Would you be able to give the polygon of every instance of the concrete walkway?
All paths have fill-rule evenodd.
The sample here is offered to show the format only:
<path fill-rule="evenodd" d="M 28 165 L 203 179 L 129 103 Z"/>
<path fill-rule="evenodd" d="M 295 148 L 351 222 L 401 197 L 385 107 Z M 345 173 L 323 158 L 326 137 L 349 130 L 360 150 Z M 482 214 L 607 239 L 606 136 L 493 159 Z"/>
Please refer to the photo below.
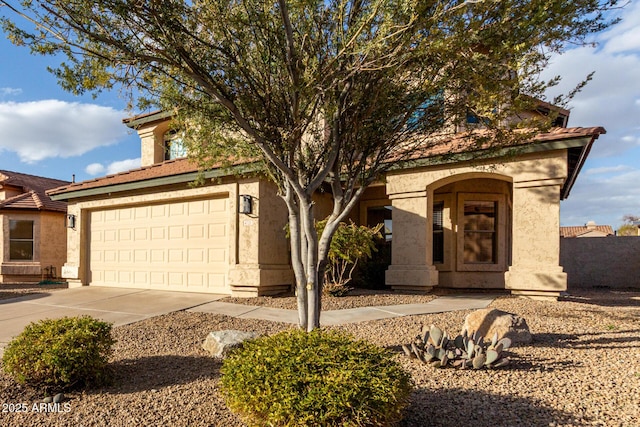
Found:
<path fill-rule="evenodd" d="M 284 322 L 297 324 L 297 311 L 218 302 L 227 295 L 117 288 L 83 287 L 56 291 L 49 294 L 31 294 L 12 299 L 0 300 L 0 352 L 13 337 L 17 335 L 31 322 L 49 318 L 68 316 L 89 315 L 112 323 L 117 326 L 135 322 L 171 312 L 185 310 L 195 312 L 215 313 L 235 317 Z M 497 295 L 481 294 L 457 295 L 440 297 L 428 303 L 370 307 L 325 311 L 321 313 L 321 325 L 334 325 L 405 316 L 461 310 L 485 308 Z"/>
<path fill-rule="evenodd" d="M 406 316 L 429 314 L 453 311 L 486 308 L 498 295 L 482 294 L 468 294 L 466 295 L 452 295 L 439 297 L 427 303 L 384 306 L 376 306 L 337 310 L 330 310 L 321 312 L 321 325 L 335 325 Z M 297 310 L 290 310 L 213 301 L 187 310 L 188 311 L 221 314 L 241 318 L 275 321 L 298 324 Z"/>

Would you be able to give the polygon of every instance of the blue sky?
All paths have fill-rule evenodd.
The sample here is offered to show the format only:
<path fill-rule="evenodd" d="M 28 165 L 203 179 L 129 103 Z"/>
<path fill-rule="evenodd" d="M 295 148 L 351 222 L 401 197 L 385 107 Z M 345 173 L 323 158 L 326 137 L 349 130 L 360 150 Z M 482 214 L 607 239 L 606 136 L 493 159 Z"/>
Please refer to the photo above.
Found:
<path fill-rule="evenodd" d="M 0 160 L 0 169 L 9 170 L 67 180 L 75 174 L 77 182 L 137 167 L 139 163 L 140 149 L 138 137 L 122 124 L 122 119 L 131 114 L 125 110 L 126 102 L 117 92 L 104 93 L 94 100 L 91 96 L 76 97 L 62 90 L 54 76 L 47 72 L 46 67 L 54 64 L 51 57 L 31 56 L 27 48 L 15 47 L 0 34 Z M 597 36 L 598 46 L 574 48 L 555 58 L 545 76 L 562 75 L 564 80 L 557 90 L 566 92 L 583 79 L 590 71 L 596 71 L 593 80 L 572 102 L 569 126 L 604 126 L 608 133 L 598 138 L 568 200 L 561 203 L 561 225 L 579 225 L 591 220 L 618 228 L 625 214 L 640 215 L 640 2 L 633 2 L 618 12 L 623 19 L 622 23 Z"/>

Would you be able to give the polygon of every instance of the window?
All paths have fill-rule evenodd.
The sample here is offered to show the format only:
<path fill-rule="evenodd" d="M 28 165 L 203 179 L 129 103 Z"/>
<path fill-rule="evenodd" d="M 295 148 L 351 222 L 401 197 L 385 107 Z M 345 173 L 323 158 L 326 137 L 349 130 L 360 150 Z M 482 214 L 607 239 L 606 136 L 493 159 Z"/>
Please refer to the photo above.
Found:
<path fill-rule="evenodd" d="M 373 227 L 379 224 L 384 224 L 383 228 L 381 231 L 384 237 L 386 242 L 392 241 L 392 206 L 377 206 L 373 207 L 367 207 L 367 226 Z"/>
<path fill-rule="evenodd" d="M 497 241 L 496 242 L 497 228 L 497 202 L 493 201 L 469 200 L 464 202 L 464 215 L 463 219 L 464 241 L 464 248 L 463 259 L 465 264 L 473 264 L 480 263 L 491 264 L 496 263 Z"/>
<path fill-rule="evenodd" d="M 165 160 L 171 160 L 179 158 L 187 157 L 187 151 L 184 145 L 183 140 L 175 131 L 171 131 L 166 133 L 164 138 L 165 152 Z"/>
<path fill-rule="evenodd" d="M 444 204 L 443 200 L 438 202 L 434 202 L 433 209 L 433 215 L 432 219 L 433 223 L 433 248 L 432 261 L 434 264 L 439 263 L 444 263 L 444 231 L 443 220 Z"/>
<path fill-rule="evenodd" d="M 17 220 L 9 220 L 9 226 L 10 230 L 9 235 L 9 246 L 10 260 L 33 260 L 34 256 L 34 238 L 33 221 Z"/>

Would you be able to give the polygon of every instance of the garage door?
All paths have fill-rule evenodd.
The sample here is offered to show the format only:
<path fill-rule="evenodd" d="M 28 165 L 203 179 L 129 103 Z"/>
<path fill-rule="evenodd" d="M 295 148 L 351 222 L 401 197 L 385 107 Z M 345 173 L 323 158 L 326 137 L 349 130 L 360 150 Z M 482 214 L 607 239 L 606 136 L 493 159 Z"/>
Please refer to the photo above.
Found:
<path fill-rule="evenodd" d="M 229 293 L 227 285 L 229 241 L 229 220 L 228 197 L 203 200 L 189 200 L 163 204 L 94 211 L 90 213 L 90 284 L 95 285 L 200 292 Z"/>

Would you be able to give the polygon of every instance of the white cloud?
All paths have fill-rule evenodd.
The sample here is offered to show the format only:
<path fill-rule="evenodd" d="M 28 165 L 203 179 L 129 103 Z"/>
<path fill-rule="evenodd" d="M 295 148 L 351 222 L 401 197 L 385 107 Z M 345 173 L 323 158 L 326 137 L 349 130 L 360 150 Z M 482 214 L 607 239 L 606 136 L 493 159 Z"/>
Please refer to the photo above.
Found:
<path fill-rule="evenodd" d="M 636 50 L 640 50 L 640 27 L 637 26 L 640 21 L 640 4 L 634 2 L 619 10 L 617 14 L 622 19 L 621 22 L 607 30 L 605 33 L 600 36 L 601 41 L 606 39 L 607 43 L 602 50 L 611 53 L 616 53 Z"/>
<path fill-rule="evenodd" d="M 593 220 L 600 224 L 612 225 L 615 229 L 622 224 L 622 217 L 626 214 L 640 215 L 640 188 L 638 184 L 640 180 L 640 169 L 626 169 L 622 172 L 611 176 L 599 175 L 581 174 L 573 189 L 569 198 L 562 202 L 561 208 L 562 216 L 562 225 L 578 225 L 585 224 L 588 220 Z"/>
<path fill-rule="evenodd" d="M 585 175 L 607 174 L 617 172 L 623 172 L 633 170 L 632 166 L 624 165 L 616 165 L 618 166 L 598 167 L 589 169 L 584 171 Z"/>
<path fill-rule="evenodd" d="M 113 174 L 129 170 L 138 168 L 140 167 L 141 159 L 139 158 L 135 158 L 133 159 L 129 159 L 118 161 L 112 163 L 107 166 L 107 174 Z"/>
<path fill-rule="evenodd" d="M 127 137 L 127 131 L 121 120 L 125 113 L 111 108 L 90 104 L 72 103 L 56 100 L 43 100 L 23 103 L 9 102 L 0 103 L 0 150 L 15 152 L 21 161 L 27 163 L 34 163 L 47 158 L 79 156 L 96 148 L 114 144 Z"/>
<path fill-rule="evenodd" d="M 608 224 L 616 228 L 620 225 L 625 214 L 640 214 L 640 172 L 637 168 L 640 143 L 640 38 L 638 23 L 640 19 L 640 2 L 634 2 L 617 12 L 624 20 L 596 37 L 598 48 L 581 47 L 570 50 L 554 58 L 549 70 L 544 75 L 547 79 L 555 75 L 562 75 L 563 81 L 556 92 L 567 93 L 591 71 L 596 71 L 593 80 L 572 100 L 569 126 L 603 126 L 608 130 L 593 146 L 586 164 L 595 164 L 599 167 L 585 168 L 578 178 L 568 200 L 561 202 L 561 225 L 578 225 L 593 220 L 600 224 Z"/>
<path fill-rule="evenodd" d="M 135 158 L 133 159 L 127 159 L 113 162 L 107 165 L 106 166 L 100 163 L 93 163 L 86 166 L 85 171 L 88 174 L 93 176 L 106 174 L 107 175 L 115 174 L 121 172 L 133 169 L 139 168 L 141 159 L 139 158 Z"/>
<path fill-rule="evenodd" d="M 7 96 L 12 96 L 19 95 L 22 93 L 22 89 L 18 88 L 17 88 L 4 87 L 0 88 L 0 96 L 4 97 Z"/>
<path fill-rule="evenodd" d="M 621 10 L 622 21 L 597 37 L 599 48 L 585 47 L 574 48 L 554 58 L 549 68 L 543 75 L 547 79 L 558 74 L 563 77 L 562 83 L 551 91 L 549 98 L 558 93 L 566 93 L 586 77 L 589 72 L 595 71 L 593 79 L 570 103 L 571 112 L 569 126 L 604 126 L 608 131 L 594 147 L 591 156 L 602 157 L 619 155 L 638 145 L 640 138 L 640 129 L 638 119 L 640 115 L 640 103 L 638 99 L 640 92 L 640 29 L 637 25 L 640 20 L 640 3 L 635 3 Z"/>
<path fill-rule="evenodd" d="M 102 164 L 98 163 L 93 163 L 86 166 L 85 171 L 88 174 L 92 176 L 100 175 L 104 173 L 105 169 L 105 168 Z"/>

